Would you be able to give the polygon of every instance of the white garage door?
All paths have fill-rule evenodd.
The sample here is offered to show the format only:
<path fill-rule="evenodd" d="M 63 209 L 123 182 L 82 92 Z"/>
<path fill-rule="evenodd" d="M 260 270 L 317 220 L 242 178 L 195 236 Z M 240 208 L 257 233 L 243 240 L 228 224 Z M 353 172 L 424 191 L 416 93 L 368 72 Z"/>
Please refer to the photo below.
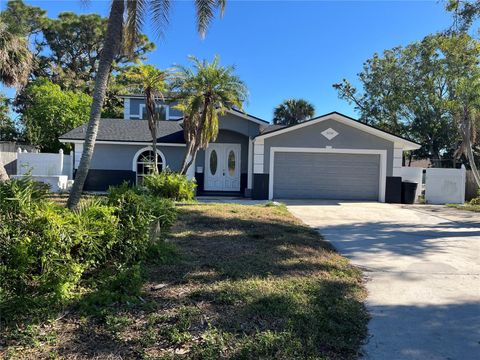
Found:
<path fill-rule="evenodd" d="M 273 197 L 278 199 L 282 198 L 289 199 L 297 198 L 304 199 L 337 199 L 360 200 L 378 200 L 379 194 L 380 155 L 372 154 L 349 154 L 282 152 L 275 152 L 274 161 L 273 190 Z"/>

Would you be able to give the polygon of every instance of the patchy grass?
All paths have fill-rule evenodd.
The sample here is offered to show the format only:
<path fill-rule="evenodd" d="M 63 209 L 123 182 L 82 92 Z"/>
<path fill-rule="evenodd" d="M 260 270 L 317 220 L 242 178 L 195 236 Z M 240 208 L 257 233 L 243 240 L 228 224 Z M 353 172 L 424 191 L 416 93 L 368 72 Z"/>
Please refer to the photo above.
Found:
<path fill-rule="evenodd" d="M 88 294 L 64 316 L 44 323 L 24 325 L 0 342 L 0 356 L 6 358 L 145 359 L 349 359 L 358 357 L 360 345 L 366 336 L 368 317 L 363 304 L 365 293 L 359 270 L 349 265 L 348 261 L 330 249 L 317 233 L 299 223 L 283 206 L 248 206 L 225 204 L 191 205 L 179 206 L 179 219 L 165 248 L 155 250 L 152 262 L 141 271 L 137 269 L 118 274 L 109 274 L 95 292 Z"/>
<path fill-rule="evenodd" d="M 464 205 L 456 204 L 447 204 L 446 206 L 450 208 L 453 208 L 461 210 L 476 212 L 480 212 L 480 205 L 465 203 Z"/>

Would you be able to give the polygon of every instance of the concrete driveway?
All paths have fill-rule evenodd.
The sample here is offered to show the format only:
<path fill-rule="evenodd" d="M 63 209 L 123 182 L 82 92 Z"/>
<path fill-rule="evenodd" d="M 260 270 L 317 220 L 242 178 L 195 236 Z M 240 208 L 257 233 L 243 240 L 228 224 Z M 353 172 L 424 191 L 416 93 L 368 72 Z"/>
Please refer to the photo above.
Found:
<path fill-rule="evenodd" d="M 366 359 L 480 359 L 480 214 L 455 210 L 438 206 L 409 206 L 375 203 L 325 201 L 290 201 L 284 201 L 292 213 L 309 225 L 315 228 L 352 262 L 364 269 L 369 293 L 367 306 L 372 316 L 369 326 L 370 338 L 364 348 Z"/>

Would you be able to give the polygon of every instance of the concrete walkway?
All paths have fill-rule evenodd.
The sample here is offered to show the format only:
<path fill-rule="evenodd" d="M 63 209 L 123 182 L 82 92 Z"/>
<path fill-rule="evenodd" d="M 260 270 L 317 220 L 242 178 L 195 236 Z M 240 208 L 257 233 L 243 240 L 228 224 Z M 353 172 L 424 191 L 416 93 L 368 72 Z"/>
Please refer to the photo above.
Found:
<path fill-rule="evenodd" d="M 365 270 L 368 293 L 367 306 L 372 316 L 369 326 L 370 337 L 364 349 L 366 359 L 457 359 L 461 360 L 480 359 L 480 214 L 456 210 L 438 206 L 408 206 L 374 203 L 323 201 L 284 201 L 292 213 L 309 225 L 315 228 L 343 254 Z"/>

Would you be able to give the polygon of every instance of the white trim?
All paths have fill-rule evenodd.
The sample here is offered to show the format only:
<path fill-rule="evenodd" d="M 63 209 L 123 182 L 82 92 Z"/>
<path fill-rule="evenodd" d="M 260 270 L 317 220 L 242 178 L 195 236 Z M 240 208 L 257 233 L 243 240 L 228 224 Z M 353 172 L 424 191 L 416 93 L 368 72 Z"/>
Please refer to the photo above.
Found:
<path fill-rule="evenodd" d="M 138 157 L 145 151 L 152 150 L 153 148 L 152 146 L 148 146 L 143 148 L 142 148 L 136 152 L 133 158 L 132 167 L 132 171 L 135 172 L 135 181 L 137 184 L 138 179 L 137 174 L 137 165 Z M 161 156 L 162 162 L 162 169 L 166 169 L 167 167 L 166 159 L 163 153 L 158 149 L 156 149 L 157 154 Z"/>
<path fill-rule="evenodd" d="M 74 169 L 77 169 L 79 165 L 80 161 L 83 151 L 83 143 L 78 143 L 74 144 Z"/>
<path fill-rule="evenodd" d="M 354 149 L 338 149 L 316 148 L 283 147 L 271 147 L 270 150 L 269 179 L 269 199 L 273 200 L 273 190 L 274 168 L 274 158 L 275 152 L 321 153 L 353 154 L 367 154 L 380 155 L 379 188 L 379 193 L 378 202 L 385 202 L 386 169 L 387 167 L 387 150 Z"/>
<path fill-rule="evenodd" d="M 94 143 L 98 144 L 102 144 L 123 145 L 146 145 L 150 142 L 137 142 L 123 141 L 125 142 L 119 141 L 103 141 L 101 140 Z M 165 146 L 182 147 L 186 147 L 186 144 L 178 143 L 157 143 L 157 146 Z M 60 142 L 64 143 L 83 144 L 84 140 L 59 139 Z"/>
<path fill-rule="evenodd" d="M 264 146 L 263 142 L 261 143 L 254 142 L 253 160 L 254 168 L 253 170 L 254 174 L 263 174 L 264 172 Z"/>
<path fill-rule="evenodd" d="M 247 165 L 248 169 L 247 174 L 247 189 L 252 189 L 253 171 L 253 143 L 252 139 L 249 138 L 248 149 L 248 160 Z"/>
<path fill-rule="evenodd" d="M 165 115 L 165 120 L 170 120 L 169 112 L 170 106 L 165 104 L 158 104 L 160 105 L 156 105 L 156 108 L 162 107 L 166 108 Z M 139 113 L 134 115 L 136 119 L 142 119 L 142 115 L 141 117 L 143 111 L 146 107 L 146 104 L 144 103 L 140 104 L 139 105 Z"/>
<path fill-rule="evenodd" d="M 317 124 L 323 121 L 331 119 L 352 127 L 356 128 L 365 132 L 396 143 L 401 146 L 404 150 L 415 150 L 420 148 L 421 146 L 415 143 L 391 134 L 387 133 L 364 124 L 336 113 L 332 113 L 299 124 L 265 134 L 257 136 L 257 139 L 264 139 L 287 133 L 293 131 L 309 126 Z"/>
<path fill-rule="evenodd" d="M 130 119 L 130 98 L 124 98 L 124 119 Z"/>

